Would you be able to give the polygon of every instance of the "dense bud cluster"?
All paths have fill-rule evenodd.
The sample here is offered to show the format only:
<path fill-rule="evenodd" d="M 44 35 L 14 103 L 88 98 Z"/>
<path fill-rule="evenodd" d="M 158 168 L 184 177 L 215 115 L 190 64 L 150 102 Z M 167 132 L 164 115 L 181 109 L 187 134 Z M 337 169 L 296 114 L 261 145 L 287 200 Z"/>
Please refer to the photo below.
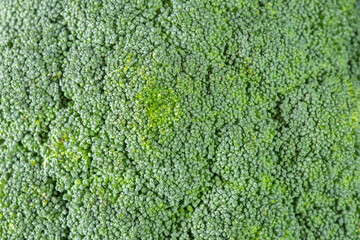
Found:
<path fill-rule="evenodd" d="M 360 0 L 338 1 L 312 0 L 299 1 L 201 0 L 190 1 L 180 0 L 63 0 L 1 0 L 0 5 L 0 239 L 274 239 L 360 239 Z"/>

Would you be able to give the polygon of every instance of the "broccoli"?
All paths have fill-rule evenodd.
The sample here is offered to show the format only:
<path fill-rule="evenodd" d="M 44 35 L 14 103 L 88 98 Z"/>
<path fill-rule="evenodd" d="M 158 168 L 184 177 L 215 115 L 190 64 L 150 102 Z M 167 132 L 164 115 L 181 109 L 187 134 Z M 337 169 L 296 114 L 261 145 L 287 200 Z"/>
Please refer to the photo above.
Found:
<path fill-rule="evenodd" d="M 0 0 L 0 239 L 234 239 L 320 239 L 360 240 L 360 1 L 290 0 L 193 0 L 86 0 Z"/>

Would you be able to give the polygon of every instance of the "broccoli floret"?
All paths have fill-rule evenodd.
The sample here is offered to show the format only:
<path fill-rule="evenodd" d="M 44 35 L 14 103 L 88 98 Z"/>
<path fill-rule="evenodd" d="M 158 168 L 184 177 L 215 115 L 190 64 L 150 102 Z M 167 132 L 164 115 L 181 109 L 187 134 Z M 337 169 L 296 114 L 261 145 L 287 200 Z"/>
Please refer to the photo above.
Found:
<path fill-rule="evenodd" d="M 0 239 L 269 239 L 360 239 L 360 1 L 284 0 L 235 1 L 135 0 L 24 0 L 20 1 L 2 0 L 0 4 Z"/>

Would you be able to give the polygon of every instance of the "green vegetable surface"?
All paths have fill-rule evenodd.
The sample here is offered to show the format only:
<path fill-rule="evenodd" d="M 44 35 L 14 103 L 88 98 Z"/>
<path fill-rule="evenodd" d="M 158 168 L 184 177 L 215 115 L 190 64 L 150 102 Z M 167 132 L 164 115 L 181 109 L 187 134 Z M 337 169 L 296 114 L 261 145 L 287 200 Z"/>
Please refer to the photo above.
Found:
<path fill-rule="evenodd" d="M 134 240 L 177 239 L 282 240 L 289 239 L 312 240 L 360 240 L 360 0 L 348 0 L 133 0 L 0 0 L 0 239 L 9 240 L 34 239 L 106 239 Z"/>

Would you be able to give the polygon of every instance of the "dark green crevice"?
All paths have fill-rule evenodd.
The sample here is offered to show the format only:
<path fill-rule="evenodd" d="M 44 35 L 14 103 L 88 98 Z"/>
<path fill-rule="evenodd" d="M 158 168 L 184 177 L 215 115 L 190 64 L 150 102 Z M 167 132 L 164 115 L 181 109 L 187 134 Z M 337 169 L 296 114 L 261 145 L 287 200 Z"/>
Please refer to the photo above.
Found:
<path fill-rule="evenodd" d="M 213 72 L 213 68 L 210 64 L 207 68 L 207 73 L 205 77 L 206 83 L 205 82 L 206 93 L 207 95 L 211 95 L 212 91 L 211 90 L 211 76 Z"/>
<path fill-rule="evenodd" d="M 7 47 L 12 48 L 13 47 L 13 43 L 10 39 L 7 44 Z"/>

